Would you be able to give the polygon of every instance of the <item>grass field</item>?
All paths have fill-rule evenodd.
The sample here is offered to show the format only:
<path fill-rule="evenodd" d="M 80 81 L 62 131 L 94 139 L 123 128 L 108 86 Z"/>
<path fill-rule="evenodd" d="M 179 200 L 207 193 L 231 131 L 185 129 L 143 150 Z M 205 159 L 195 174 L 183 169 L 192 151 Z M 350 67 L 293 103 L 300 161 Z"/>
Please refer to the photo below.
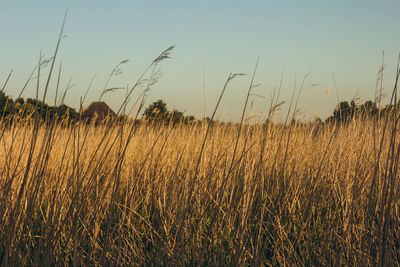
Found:
<path fill-rule="evenodd" d="M 398 176 L 400 150 L 397 81 L 391 99 L 393 110 L 384 116 L 369 118 L 356 117 L 347 123 L 272 123 L 275 111 L 279 106 L 279 91 L 271 103 L 271 111 L 266 119 L 271 123 L 257 124 L 246 123 L 246 108 L 254 82 L 250 84 L 240 124 L 216 122 L 214 116 L 226 88 L 235 75 L 231 75 L 227 80 L 211 119 L 212 123 L 203 122 L 172 124 L 160 124 L 143 121 L 112 119 L 100 125 L 83 123 L 63 123 L 54 119 L 41 119 L 34 108 L 30 116 L 23 118 L 13 117 L 0 120 L 0 261 L 3 266 L 30 265 L 38 266 L 81 265 L 276 265 L 287 266 L 333 265 L 386 266 L 400 265 L 400 183 Z M 157 80 L 155 66 L 169 56 L 170 47 L 153 61 L 127 94 L 127 98 L 116 113 L 122 114 L 133 90 L 143 87 L 136 104 L 136 117 L 143 112 L 143 100 L 149 87 Z M 58 49 L 57 45 L 43 93 L 45 101 Z M 286 122 L 291 120 L 290 110 L 297 110 L 297 101 L 292 98 Z M 40 63 L 34 70 L 40 78 Z"/>
<path fill-rule="evenodd" d="M 21 122 L 10 124 L 2 122 L 0 139 L 1 209 L 0 241 L 1 261 L 6 265 L 24 264 L 33 265 L 87 264 L 92 265 L 117 264 L 123 265 L 144 264 L 196 264 L 337 265 L 395 265 L 399 263 L 400 231 L 398 163 L 399 142 L 394 120 L 379 121 L 355 120 L 346 126 L 325 125 L 316 132 L 316 125 L 243 125 L 239 134 L 239 125 L 216 123 L 208 128 L 206 124 L 163 126 L 129 123 L 97 126 L 80 123 L 66 127 L 52 123 Z"/>

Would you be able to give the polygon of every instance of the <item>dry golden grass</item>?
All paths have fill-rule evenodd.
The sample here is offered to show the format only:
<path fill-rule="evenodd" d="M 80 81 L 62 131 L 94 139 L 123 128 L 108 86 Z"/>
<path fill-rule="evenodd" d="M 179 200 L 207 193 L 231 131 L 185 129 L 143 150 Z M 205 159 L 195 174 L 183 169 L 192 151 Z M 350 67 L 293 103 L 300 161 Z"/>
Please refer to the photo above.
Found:
<path fill-rule="evenodd" d="M 35 109 L 29 119 L 0 120 L 0 261 L 2 266 L 32 265 L 36 266 L 83 265 L 276 265 L 289 266 L 332 265 L 388 266 L 400 264 L 400 186 L 398 175 L 400 151 L 397 88 L 400 71 L 398 66 L 395 86 L 390 103 L 394 108 L 392 113 L 381 119 L 356 119 L 345 125 L 275 125 L 271 123 L 263 125 L 247 125 L 244 119 L 257 67 L 257 61 L 239 125 L 222 123 L 166 126 L 121 122 L 114 117 L 98 126 L 81 123 L 58 123 L 54 120 L 41 121 Z M 129 90 L 116 115 L 124 114 L 133 92 L 142 89 L 132 109 L 137 110 L 136 118 L 143 107 L 146 94 L 158 78 L 157 64 L 168 58 L 174 47 L 170 47 L 153 60 Z M 43 102 L 45 102 L 62 34 L 62 27 L 43 92 Z M 272 98 L 268 122 L 279 107 L 281 84 Z M 39 80 L 42 62 L 41 55 L 39 62 L 21 91 L 20 96 L 37 70 L 37 101 L 40 85 Z M 303 85 L 294 99 L 295 91 L 289 105 L 287 121 L 292 110 L 296 111 Z M 229 82 L 242 74 L 230 74 L 212 115 L 212 120 Z M 107 85 L 119 66 L 127 61 L 121 61 L 111 73 L 100 97 L 111 90 Z M 60 66 L 55 93 L 57 99 L 61 70 Z M 62 103 L 67 91 L 60 97 Z"/>
<path fill-rule="evenodd" d="M 342 127 L 326 126 L 316 134 L 314 125 L 299 126 L 243 125 L 236 152 L 233 156 L 238 130 L 238 125 L 216 124 L 211 127 L 198 167 L 197 164 L 206 130 L 205 125 L 151 126 L 144 124 L 132 124 L 100 126 L 80 124 L 68 127 L 52 124 L 42 125 L 2 124 L 0 156 L 0 190 L 1 202 L 0 251 L 3 264 L 54 265 L 65 264 L 111 265 L 155 264 L 326 265 L 399 265 L 400 234 L 398 159 L 390 155 L 392 146 L 398 147 L 398 140 L 391 144 L 391 132 L 382 125 L 374 128 L 374 122 L 358 120 Z M 384 132 L 382 149 L 379 143 Z M 135 134 L 129 139 L 130 130 Z"/>

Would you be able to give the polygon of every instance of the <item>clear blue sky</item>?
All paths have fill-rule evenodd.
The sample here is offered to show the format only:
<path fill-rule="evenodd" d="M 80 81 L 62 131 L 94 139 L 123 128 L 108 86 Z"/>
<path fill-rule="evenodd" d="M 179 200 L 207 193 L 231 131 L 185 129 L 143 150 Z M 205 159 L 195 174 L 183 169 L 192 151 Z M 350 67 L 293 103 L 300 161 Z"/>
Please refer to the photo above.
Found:
<path fill-rule="evenodd" d="M 254 92 L 268 99 L 254 98 L 254 110 L 264 111 L 274 89 L 279 83 L 281 72 L 285 69 L 282 100 L 289 101 L 296 77 L 298 87 L 305 73 L 311 72 L 300 100 L 302 114 L 308 119 L 318 115 L 324 118 L 331 113 L 337 101 L 332 75 L 336 77 L 340 99 L 349 101 L 358 94 L 363 100 L 373 99 L 377 75 L 382 59 L 382 51 L 385 50 L 385 92 L 392 90 L 397 56 L 400 50 L 400 1 L 343 0 L 331 1 L 118 1 L 36 1 L 0 0 L 0 83 L 2 84 L 11 68 L 15 70 L 6 90 L 8 95 L 16 96 L 37 61 L 40 50 L 48 57 L 53 53 L 65 9 L 70 8 L 57 64 L 61 61 L 63 65 L 62 82 L 64 88 L 71 78 L 74 86 L 67 95 L 66 103 L 77 108 L 79 100 L 93 75 L 97 72 L 95 83 L 88 97 L 88 102 L 98 98 L 109 73 L 118 62 L 125 59 L 131 59 L 129 63 L 123 66 L 123 73 L 112 80 L 110 86 L 125 86 L 133 83 L 149 62 L 170 45 L 177 45 L 171 59 L 161 64 L 162 77 L 149 94 L 148 103 L 163 98 L 170 108 L 185 110 L 187 114 L 201 115 L 203 111 L 203 93 L 202 58 L 205 63 L 207 87 L 207 107 L 209 116 L 216 102 L 221 88 L 230 72 L 249 74 L 234 81 L 227 91 L 219 113 L 222 118 L 237 120 L 240 115 L 254 64 L 259 55 L 260 61 L 255 82 L 261 85 Z M 104 100 L 115 109 L 121 102 L 124 95 L 122 91 L 105 96 Z M 35 88 L 33 82 L 23 96 L 34 97 Z M 324 96 L 328 87 L 332 87 L 330 96 Z M 51 91 L 50 100 L 55 95 Z"/>

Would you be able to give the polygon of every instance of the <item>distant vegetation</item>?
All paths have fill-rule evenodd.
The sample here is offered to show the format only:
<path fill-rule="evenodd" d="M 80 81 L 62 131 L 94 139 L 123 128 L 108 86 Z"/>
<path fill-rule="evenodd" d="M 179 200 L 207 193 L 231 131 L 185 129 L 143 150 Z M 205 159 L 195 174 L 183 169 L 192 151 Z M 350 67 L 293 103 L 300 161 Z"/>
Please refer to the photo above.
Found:
<path fill-rule="evenodd" d="M 36 110 L 39 117 L 43 120 L 53 120 L 53 119 L 72 122 L 78 121 L 80 117 L 78 112 L 75 109 L 64 104 L 57 106 L 51 106 L 41 101 L 30 98 L 26 100 L 19 98 L 14 101 L 11 97 L 7 96 L 4 92 L 0 92 L 0 109 L 1 113 L 0 118 L 6 119 L 9 118 L 31 118 Z M 187 116 L 182 112 L 175 109 L 171 111 L 168 110 L 166 104 L 163 100 L 159 100 L 149 105 L 145 110 L 143 114 L 143 119 L 150 123 L 159 123 L 177 125 L 175 124 L 183 123 L 187 124 L 196 122 L 196 118 L 193 116 Z M 104 104 L 104 102 L 94 102 L 88 107 L 89 109 L 84 109 L 81 118 L 82 120 L 90 122 L 95 112 L 90 109 L 95 105 Z M 124 116 L 125 120 L 129 120 L 130 119 Z M 101 106 L 104 109 L 110 108 Z M 111 111 L 110 114 L 114 114 L 115 113 Z M 120 120 L 123 118 L 120 115 Z M 110 112 L 106 110 L 105 113 Z"/>
<path fill-rule="evenodd" d="M 171 123 L 174 125 L 180 123 L 186 123 L 184 124 L 196 122 L 196 120 L 194 116 L 185 116 L 182 112 L 175 109 L 171 111 L 168 110 L 167 107 L 166 103 L 162 100 L 157 100 L 159 101 L 154 102 L 147 107 L 144 112 L 144 118 L 146 121 L 153 122 L 163 123 L 167 124 Z"/>
<path fill-rule="evenodd" d="M 36 109 L 41 119 L 50 119 L 67 120 L 70 122 L 75 122 L 79 120 L 79 113 L 75 109 L 64 104 L 57 106 L 50 106 L 42 101 L 29 98 L 25 100 L 21 98 L 14 100 L 3 92 L 0 92 L 0 109 L 2 118 L 10 118 L 16 115 L 21 118 L 31 117 Z M 345 101 L 339 103 L 334 110 L 332 115 L 325 120 L 325 123 L 348 123 L 350 120 L 358 118 L 372 118 L 383 117 L 394 110 L 394 105 L 387 105 L 379 109 L 375 102 L 367 101 L 363 104 L 356 104 L 354 100 L 349 103 Z M 143 119 L 150 123 L 159 123 L 175 125 L 181 123 L 189 123 L 200 122 L 194 116 L 186 115 L 182 112 L 175 109 L 171 111 L 167 109 L 167 105 L 162 99 L 152 103 L 144 110 Z M 90 115 L 83 114 L 82 119 L 90 121 Z M 315 121 L 321 123 L 321 118 Z M 124 116 L 125 120 L 130 119 Z M 211 120 L 207 116 L 206 120 Z"/>
<path fill-rule="evenodd" d="M 387 105 L 379 109 L 376 104 L 376 103 L 371 101 L 367 101 L 363 104 L 356 105 L 355 101 L 351 101 L 350 104 L 346 101 L 339 103 L 335 109 L 332 116 L 330 116 L 325 122 L 342 122 L 346 123 L 353 119 L 359 118 L 368 119 L 383 117 L 394 111 L 394 105 Z"/>
<path fill-rule="evenodd" d="M 30 98 L 24 100 L 23 98 L 19 98 L 14 101 L 10 96 L 6 96 L 4 92 L 0 92 L 0 106 L 1 118 L 5 119 L 24 118 L 31 118 L 37 110 L 37 113 L 42 120 L 46 119 L 51 120 L 55 119 L 58 120 L 77 121 L 79 118 L 79 113 L 74 109 L 64 104 L 57 106 L 50 106 L 42 101 Z"/>

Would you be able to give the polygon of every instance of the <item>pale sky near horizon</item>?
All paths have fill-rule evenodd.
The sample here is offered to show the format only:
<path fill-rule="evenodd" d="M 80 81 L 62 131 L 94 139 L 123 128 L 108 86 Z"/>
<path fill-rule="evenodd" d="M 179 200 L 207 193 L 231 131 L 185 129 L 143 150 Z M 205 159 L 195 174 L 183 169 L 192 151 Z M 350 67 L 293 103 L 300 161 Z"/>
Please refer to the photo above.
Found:
<path fill-rule="evenodd" d="M 200 118 L 203 113 L 203 86 L 202 59 L 205 67 L 207 90 L 207 115 L 211 114 L 223 85 L 230 72 L 248 74 L 232 81 L 225 94 L 218 114 L 223 120 L 237 120 L 240 116 L 256 59 L 260 58 L 255 80 L 259 85 L 253 92 L 266 98 L 254 97 L 253 113 L 266 112 L 274 88 L 279 85 L 281 74 L 285 71 L 281 100 L 289 102 L 296 81 L 298 91 L 304 75 L 310 72 L 300 99 L 300 118 L 311 119 L 317 116 L 324 118 L 331 114 L 337 102 L 333 75 L 337 84 L 340 100 L 351 100 L 358 95 L 363 101 L 373 99 L 378 71 L 382 63 L 382 51 L 385 51 L 384 86 L 388 96 L 393 86 L 397 57 L 400 50 L 400 1 L 341 0 L 333 1 L 175 1 L 39 1 L 0 0 L 0 86 L 4 83 L 9 71 L 13 68 L 13 74 L 5 91 L 9 95 L 16 97 L 36 63 L 41 50 L 47 58 L 53 54 L 65 10 L 69 8 L 67 20 L 56 66 L 63 65 L 61 84 L 64 89 L 70 79 L 74 85 L 65 97 L 68 105 L 78 108 L 79 101 L 94 74 L 97 73 L 93 87 L 88 95 L 87 103 L 98 99 L 109 74 L 116 64 L 122 60 L 129 59 L 129 63 L 122 66 L 122 73 L 111 80 L 110 87 L 123 87 L 133 84 L 144 69 L 162 51 L 171 45 L 176 45 L 170 59 L 160 64 L 162 76 L 149 93 L 147 104 L 162 98 L 170 109 L 175 108 Z M 117 91 L 105 96 L 104 100 L 114 109 L 120 105 L 125 93 Z M 32 82 L 23 97 L 33 97 L 35 93 L 35 82 Z M 53 103 L 56 74 L 52 80 L 48 102 Z M 326 97 L 328 87 L 332 93 Z"/>

